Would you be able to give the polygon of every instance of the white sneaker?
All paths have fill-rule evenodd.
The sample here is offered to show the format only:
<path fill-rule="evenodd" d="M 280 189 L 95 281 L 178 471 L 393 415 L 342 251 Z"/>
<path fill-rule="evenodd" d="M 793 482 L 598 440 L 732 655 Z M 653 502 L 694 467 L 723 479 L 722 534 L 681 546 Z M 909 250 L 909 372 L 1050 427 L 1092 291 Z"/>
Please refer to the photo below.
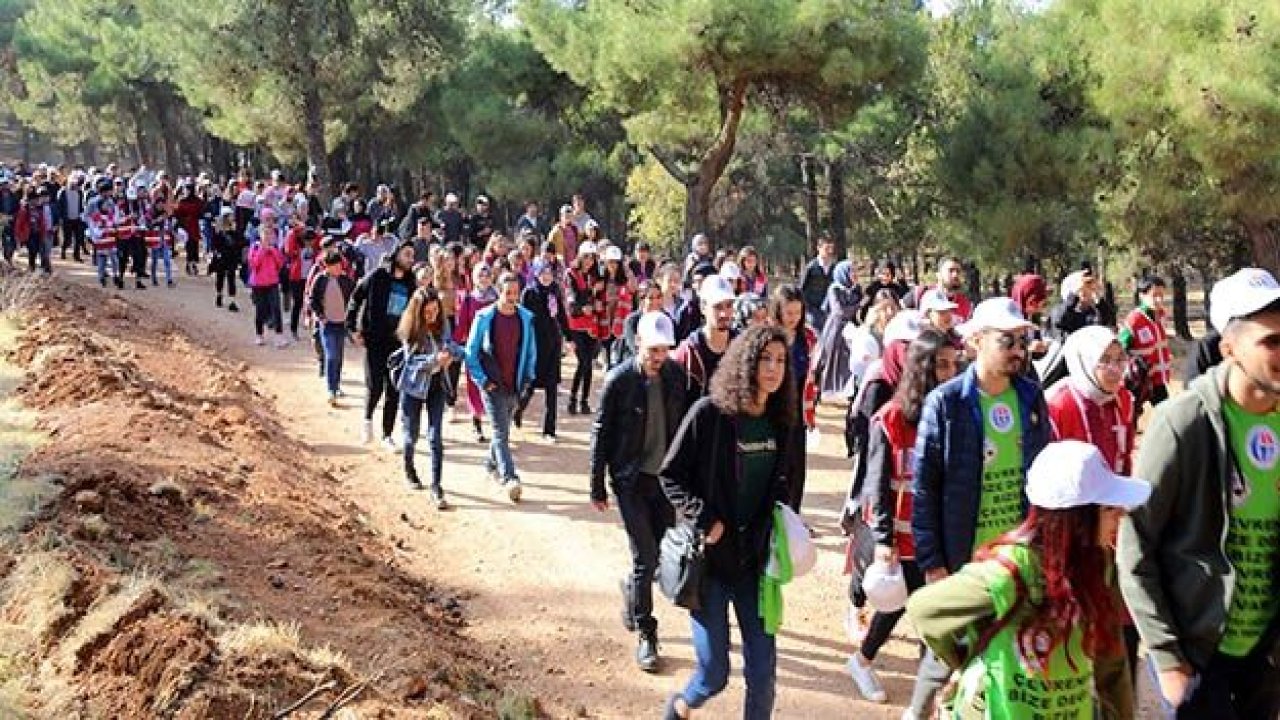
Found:
<path fill-rule="evenodd" d="M 867 701 L 875 703 L 886 703 L 887 695 L 880 681 L 873 668 L 869 665 L 864 666 L 858 659 L 858 653 L 851 657 L 847 663 L 846 667 L 852 678 L 859 692 Z"/>
<path fill-rule="evenodd" d="M 385 436 L 381 442 L 382 447 L 389 452 L 393 453 L 397 452 L 397 447 L 394 440 L 391 436 Z"/>
<path fill-rule="evenodd" d="M 371 441 L 372 435 L 372 420 L 367 420 L 362 423 L 360 435 L 360 445 L 366 445 Z"/>
<path fill-rule="evenodd" d="M 907 707 L 904 711 L 901 717 L 901 720 L 918 720 L 918 718 L 914 711 Z"/>
<path fill-rule="evenodd" d="M 543 437 L 544 442 L 548 444 L 553 445 L 557 444 L 558 440 L 556 435 L 552 434 L 544 434 Z"/>
<path fill-rule="evenodd" d="M 261 336 L 255 336 L 254 345 L 259 346 L 265 345 L 265 339 Z"/>

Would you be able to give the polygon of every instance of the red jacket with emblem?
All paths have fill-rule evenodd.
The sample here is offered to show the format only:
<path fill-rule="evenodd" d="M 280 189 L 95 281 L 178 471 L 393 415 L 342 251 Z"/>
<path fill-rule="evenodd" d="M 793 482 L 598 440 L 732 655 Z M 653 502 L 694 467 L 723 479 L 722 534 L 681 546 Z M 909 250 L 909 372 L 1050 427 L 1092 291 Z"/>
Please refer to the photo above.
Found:
<path fill-rule="evenodd" d="M 1153 387 L 1166 386 L 1171 378 L 1172 357 L 1165 330 L 1159 316 L 1148 314 L 1149 309 L 1139 307 L 1130 312 L 1124 321 L 1121 336 L 1121 342 L 1130 352 L 1143 358 L 1149 366 L 1149 377 Z"/>
<path fill-rule="evenodd" d="M 1132 394 L 1122 386 L 1113 401 L 1100 403 L 1091 399 L 1074 387 L 1069 377 L 1053 385 L 1046 393 L 1046 402 L 1054 440 L 1078 440 L 1094 445 L 1115 473 L 1128 476 L 1132 471 L 1132 458 L 1135 440 Z"/>

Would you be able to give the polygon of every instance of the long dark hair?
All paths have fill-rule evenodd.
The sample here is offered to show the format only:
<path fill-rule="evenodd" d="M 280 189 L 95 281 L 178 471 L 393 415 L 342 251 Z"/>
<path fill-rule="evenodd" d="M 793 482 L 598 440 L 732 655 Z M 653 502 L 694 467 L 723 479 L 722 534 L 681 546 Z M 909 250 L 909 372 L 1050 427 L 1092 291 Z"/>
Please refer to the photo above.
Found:
<path fill-rule="evenodd" d="M 940 351 L 949 344 L 947 337 L 934 329 L 925 329 L 908 347 L 906 361 L 902 378 L 897 387 L 894 398 L 898 403 L 907 422 L 913 425 L 919 421 L 925 397 L 938 385 L 936 378 L 937 356 Z"/>
<path fill-rule="evenodd" d="M 725 414 L 736 416 L 744 414 L 756 401 L 758 391 L 757 372 L 763 351 L 771 343 L 780 343 L 786 352 L 787 344 L 785 333 L 776 326 L 755 326 L 748 329 L 730 343 L 711 381 L 709 394 L 713 403 Z M 782 386 L 766 402 L 765 415 L 778 427 L 790 427 L 799 415 L 791 361 L 788 353 Z"/>
<path fill-rule="evenodd" d="M 1019 527 L 1002 536 L 978 551 L 974 559 L 985 560 L 994 557 L 996 545 L 1024 542 L 1039 555 L 1044 594 L 1024 623 L 1017 630 L 1017 640 L 1024 653 L 1036 655 L 1047 670 L 1049 656 L 1055 648 L 1066 642 L 1075 626 L 1082 626 L 1084 651 L 1091 657 L 1115 653 L 1120 649 L 1117 607 L 1106 581 L 1108 557 L 1099 540 L 1100 508 L 1095 504 L 1063 509 L 1048 509 L 1032 506 L 1026 519 Z M 1036 642 L 1037 635 L 1048 635 L 1050 641 L 1046 646 Z M 1068 656 L 1068 661 L 1074 665 L 1079 660 Z"/>

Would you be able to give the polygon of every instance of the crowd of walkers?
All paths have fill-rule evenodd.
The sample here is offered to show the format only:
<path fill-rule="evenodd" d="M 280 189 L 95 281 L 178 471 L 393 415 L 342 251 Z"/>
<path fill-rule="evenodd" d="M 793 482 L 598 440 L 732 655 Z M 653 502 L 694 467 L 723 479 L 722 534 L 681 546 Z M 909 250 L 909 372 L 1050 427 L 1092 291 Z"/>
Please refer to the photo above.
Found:
<path fill-rule="evenodd" d="M 842 407 L 851 483 L 840 526 L 848 536 L 850 678 L 863 699 L 889 701 L 875 668 L 878 654 L 903 616 L 921 637 L 921 660 L 903 718 L 1133 718 L 1137 677 L 1145 666 L 1168 718 L 1280 718 L 1280 284 L 1261 268 L 1243 268 L 1212 288 L 1211 334 L 1195 352 L 1185 391 L 1173 396 L 1173 355 L 1165 329 L 1165 282 L 1151 275 L 1136 283 L 1137 307 L 1121 316 L 1110 285 L 1087 264 L 1056 282 L 1028 272 L 986 300 L 969 294 L 961 259 L 942 257 L 934 281 L 909 284 L 890 259 L 862 269 L 825 236 L 794 283 L 767 271 L 754 247 L 719 247 L 704 234 L 690 238 L 685 257 L 659 258 L 646 243 L 613 243 L 577 195 L 547 223 L 532 201 L 508 233 L 482 194 L 469 209 L 451 192 L 439 207 L 429 192 L 408 206 L 386 185 L 367 197 L 351 183 L 325 208 L 312 187 L 283 177 L 171 178 L 164 172 L 108 168 L 67 171 L 49 168 L 0 175 L 0 216 L 7 263 L 24 247 L 31 272 L 50 274 L 54 250 L 93 264 L 102 287 L 175 285 L 172 265 L 181 254 L 186 275 L 213 274 L 216 306 L 238 313 L 237 285 L 250 290 L 254 344 L 286 348 L 307 338 L 329 404 L 342 407 L 344 358 L 351 343 L 363 348 L 365 391 L 360 441 L 402 455 L 404 480 L 445 510 L 443 429 L 447 414 L 468 418 L 489 477 L 513 503 L 523 496 L 511 435 L 542 389 L 541 439 L 556 444 L 558 411 L 591 419 L 587 494 L 597 511 L 616 504 L 632 555 L 620 585 L 623 626 L 637 637 L 635 664 L 649 673 L 662 667 L 652 589 L 669 529 L 690 526 L 704 547 L 699 593 L 688 609 L 695 664 L 689 680 L 661 711 L 665 719 L 692 717 L 726 686 L 730 670 L 730 607 L 741 638 L 746 718 L 770 718 L 776 701 L 777 617 L 768 600 L 766 569 L 778 547 L 777 508 L 803 515 L 807 453 L 816 440 L 818 403 Z M 425 436 L 431 474 L 424 484 L 414 461 Z M 562 356 L 574 357 L 567 399 L 561 407 Z"/>

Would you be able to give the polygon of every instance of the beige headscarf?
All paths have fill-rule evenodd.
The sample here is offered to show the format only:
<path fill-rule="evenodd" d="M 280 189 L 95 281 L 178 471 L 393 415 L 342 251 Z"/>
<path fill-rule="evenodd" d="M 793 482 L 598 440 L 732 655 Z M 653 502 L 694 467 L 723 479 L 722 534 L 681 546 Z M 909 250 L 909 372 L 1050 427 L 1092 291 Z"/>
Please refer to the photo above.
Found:
<path fill-rule="evenodd" d="M 1072 387 L 1095 402 L 1108 402 L 1114 399 L 1113 395 L 1102 390 L 1096 379 L 1096 369 L 1099 362 L 1111 344 L 1118 342 L 1115 333 L 1105 326 L 1092 325 L 1083 328 L 1069 335 L 1064 344 L 1063 352 L 1067 366 Z"/>

